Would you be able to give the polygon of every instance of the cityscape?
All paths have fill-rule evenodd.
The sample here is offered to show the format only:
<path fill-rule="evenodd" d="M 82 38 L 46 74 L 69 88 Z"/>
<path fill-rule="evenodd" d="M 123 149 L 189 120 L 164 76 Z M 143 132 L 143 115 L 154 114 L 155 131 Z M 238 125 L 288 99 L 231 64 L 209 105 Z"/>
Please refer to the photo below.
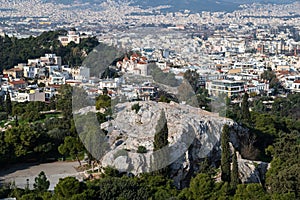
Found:
<path fill-rule="evenodd" d="M 209 199 L 299 199 L 300 195 L 300 51 L 300 1 L 209 1 L 205 7 L 201 1 L 197 7 L 195 1 L 186 1 L 185 7 L 176 1 L 164 3 L 104 0 L 90 1 L 0 0 L 0 130 L 0 199 Z"/>

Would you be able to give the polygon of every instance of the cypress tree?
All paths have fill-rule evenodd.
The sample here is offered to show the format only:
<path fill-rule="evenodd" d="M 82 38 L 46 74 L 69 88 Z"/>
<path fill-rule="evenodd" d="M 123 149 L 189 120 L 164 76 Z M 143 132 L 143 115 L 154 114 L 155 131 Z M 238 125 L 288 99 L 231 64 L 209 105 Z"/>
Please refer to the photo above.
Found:
<path fill-rule="evenodd" d="M 5 112 L 5 108 L 4 99 L 6 97 L 2 96 L 0 98 L 0 111 L 3 112 L 1 111 Z"/>
<path fill-rule="evenodd" d="M 223 127 L 223 129 L 221 137 L 221 150 L 222 148 L 221 157 L 221 177 L 222 181 L 229 182 L 230 182 L 230 155 L 229 138 L 229 127 L 226 123 Z"/>
<path fill-rule="evenodd" d="M 168 176 L 168 166 L 166 166 L 169 162 L 169 153 L 168 149 L 163 149 L 163 148 L 168 145 L 168 131 L 167 120 L 165 114 L 165 113 L 162 109 L 156 128 L 156 133 L 154 137 L 154 141 L 153 143 L 154 147 L 153 151 L 154 151 L 153 155 L 153 159 L 151 169 L 153 171 L 157 171 L 153 174 L 158 175 Z M 154 152 L 159 150 L 162 149 L 164 150 L 158 152 Z"/>
<path fill-rule="evenodd" d="M 236 189 L 238 184 L 239 184 L 238 166 L 237 158 L 236 153 L 236 152 L 235 150 L 232 158 L 232 163 L 231 178 L 231 187 L 234 189 Z"/>
<path fill-rule="evenodd" d="M 18 115 L 16 115 L 15 118 L 15 126 L 18 127 L 19 125 L 18 119 Z"/>
<path fill-rule="evenodd" d="M 162 109 L 161 113 L 160 118 L 156 127 L 156 133 L 154 137 L 154 144 L 153 142 L 154 147 L 154 151 L 156 151 L 164 147 L 168 144 L 168 129 L 167 122 L 165 114 L 165 113 Z"/>
<path fill-rule="evenodd" d="M 5 105 L 5 109 L 7 117 L 7 119 L 9 115 L 12 114 L 12 104 L 10 96 L 8 89 L 6 93 Z"/>
<path fill-rule="evenodd" d="M 245 93 L 243 96 L 243 97 L 241 105 L 241 119 L 245 122 L 249 122 L 251 117 L 250 114 L 249 108 L 249 104 L 248 100 L 249 96 L 248 93 Z"/>

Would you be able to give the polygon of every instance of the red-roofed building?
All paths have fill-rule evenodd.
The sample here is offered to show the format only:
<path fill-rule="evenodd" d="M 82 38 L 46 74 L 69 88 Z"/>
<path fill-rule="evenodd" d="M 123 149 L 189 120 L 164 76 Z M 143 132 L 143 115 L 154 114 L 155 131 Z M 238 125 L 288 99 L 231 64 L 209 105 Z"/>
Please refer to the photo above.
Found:
<path fill-rule="evenodd" d="M 13 89 L 23 89 L 27 87 L 27 84 L 24 80 L 20 79 L 21 80 L 16 80 L 9 82 L 9 85 L 11 85 Z"/>

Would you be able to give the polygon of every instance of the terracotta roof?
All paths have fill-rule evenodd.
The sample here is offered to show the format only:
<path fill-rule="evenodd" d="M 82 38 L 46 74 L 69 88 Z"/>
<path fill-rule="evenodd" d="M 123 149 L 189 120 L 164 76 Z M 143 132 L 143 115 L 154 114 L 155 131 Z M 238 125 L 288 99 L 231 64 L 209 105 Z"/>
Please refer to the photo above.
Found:
<path fill-rule="evenodd" d="M 49 84 L 48 86 L 52 88 L 60 88 L 62 86 L 60 85 L 53 85 L 55 84 L 51 85 Z"/>
<path fill-rule="evenodd" d="M 23 80 L 16 80 L 18 81 L 12 81 L 8 83 L 15 85 L 19 84 L 23 84 L 27 83 Z"/>
<path fill-rule="evenodd" d="M 295 80 L 294 83 L 300 84 L 300 80 Z"/>

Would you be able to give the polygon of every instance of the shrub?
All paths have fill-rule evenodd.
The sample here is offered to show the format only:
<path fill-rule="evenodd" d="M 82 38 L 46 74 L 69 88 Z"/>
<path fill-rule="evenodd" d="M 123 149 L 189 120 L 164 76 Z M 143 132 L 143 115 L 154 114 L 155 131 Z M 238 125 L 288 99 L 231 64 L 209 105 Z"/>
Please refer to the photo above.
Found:
<path fill-rule="evenodd" d="M 147 153 L 147 151 L 146 147 L 142 146 L 139 146 L 137 152 L 138 153 Z"/>
<path fill-rule="evenodd" d="M 135 103 L 137 104 L 132 105 L 131 110 L 135 110 L 135 111 L 137 114 L 140 109 L 142 107 L 138 104 L 140 103 Z"/>

